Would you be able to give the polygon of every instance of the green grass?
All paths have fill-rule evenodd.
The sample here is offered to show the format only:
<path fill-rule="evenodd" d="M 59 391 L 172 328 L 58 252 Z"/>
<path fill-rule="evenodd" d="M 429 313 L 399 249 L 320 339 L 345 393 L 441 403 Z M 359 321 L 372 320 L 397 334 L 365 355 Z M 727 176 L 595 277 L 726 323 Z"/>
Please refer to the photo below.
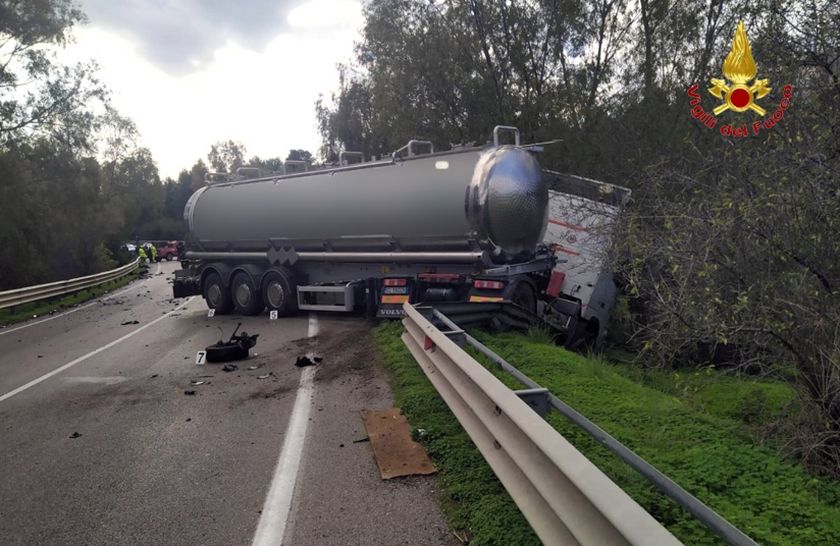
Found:
<path fill-rule="evenodd" d="M 792 401 L 792 392 L 783 384 L 710 375 L 639 375 L 625 364 L 616 366 L 564 350 L 532 336 L 480 334 L 476 336 L 540 384 L 577 409 L 762 544 L 795 545 L 840 545 L 840 483 L 811 476 L 801 467 L 780 457 L 772 448 L 757 444 L 749 429 L 751 411 L 757 424 Z M 374 333 L 390 370 L 397 403 L 403 408 L 413 427 L 428 430 L 423 442 L 440 470 L 444 510 L 453 528 L 470 530 L 475 545 L 539 544 L 536 537 L 399 339 L 399 324 L 384 324 Z M 600 445 L 556 413 L 548 421 L 685 544 L 721 544 L 719 540 Z M 506 385 L 520 387 L 493 366 L 485 363 Z"/>
<path fill-rule="evenodd" d="M 89 300 L 97 298 L 107 293 L 122 287 L 137 279 L 141 275 L 142 269 L 138 269 L 122 277 L 95 287 L 77 292 L 58 299 L 34 302 L 0 310 L 0 325 L 6 326 L 55 312 L 59 312 Z"/>

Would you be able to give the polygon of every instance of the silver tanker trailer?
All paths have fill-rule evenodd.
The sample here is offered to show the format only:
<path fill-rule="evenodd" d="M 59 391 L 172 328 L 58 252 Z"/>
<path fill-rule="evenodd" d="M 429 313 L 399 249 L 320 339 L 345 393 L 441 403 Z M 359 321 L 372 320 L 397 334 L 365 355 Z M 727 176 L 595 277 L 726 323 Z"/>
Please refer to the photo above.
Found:
<path fill-rule="evenodd" d="M 543 244 L 548 212 L 549 192 L 534 154 L 538 147 L 520 145 L 516 128 L 496 127 L 492 146 L 423 154 L 415 154 L 415 148 L 432 144 L 415 140 L 388 159 L 321 170 L 213 182 L 193 193 L 183 212 L 189 233 L 182 270 L 175 272 L 174 297 L 200 295 L 217 314 L 259 315 L 266 307 L 282 316 L 302 310 L 348 312 L 361 308 L 380 317 L 401 317 L 403 302 L 477 302 L 510 300 L 532 313 L 575 312 L 570 306 L 551 304 L 561 293 L 554 251 Z M 503 131 L 515 131 L 514 145 L 500 145 L 498 136 Z M 580 322 L 579 303 L 576 317 L 550 321 L 561 326 Z"/>

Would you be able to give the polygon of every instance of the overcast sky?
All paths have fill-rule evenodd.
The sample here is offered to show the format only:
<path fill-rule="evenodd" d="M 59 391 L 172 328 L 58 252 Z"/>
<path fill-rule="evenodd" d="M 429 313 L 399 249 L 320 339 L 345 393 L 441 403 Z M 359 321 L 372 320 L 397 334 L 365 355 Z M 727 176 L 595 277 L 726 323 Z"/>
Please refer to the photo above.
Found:
<path fill-rule="evenodd" d="M 196 159 L 205 157 L 212 143 L 229 138 L 245 143 L 249 155 L 285 157 L 290 148 L 304 148 L 316 153 L 320 143 L 315 124 L 314 104 L 320 92 L 328 97 L 338 84 L 336 63 L 349 61 L 362 23 L 361 4 L 354 0 L 80 0 L 90 23 L 75 30 L 76 42 L 68 53 L 76 59 L 93 58 L 101 65 L 101 78 L 112 89 L 114 106 L 137 123 L 144 144 L 151 149 L 163 176 L 176 176 L 180 169 L 190 167 Z"/>

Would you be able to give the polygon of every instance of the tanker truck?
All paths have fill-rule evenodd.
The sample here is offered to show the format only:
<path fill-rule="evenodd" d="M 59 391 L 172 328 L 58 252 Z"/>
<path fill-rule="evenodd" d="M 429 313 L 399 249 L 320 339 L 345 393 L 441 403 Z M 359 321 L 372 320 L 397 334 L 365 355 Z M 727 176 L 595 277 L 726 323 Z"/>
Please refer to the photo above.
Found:
<path fill-rule="evenodd" d="M 350 312 L 361 309 L 380 318 L 400 317 L 404 302 L 486 302 L 511 301 L 530 313 L 548 316 L 557 328 L 584 332 L 580 301 L 573 305 L 563 302 L 562 279 L 554 249 L 543 242 L 548 216 L 549 193 L 535 154 L 542 148 L 520 144 L 518 129 L 500 126 L 494 129 L 492 146 L 462 148 L 435 153 L 429 141 L 412 141 L 386 159 L 346 165 L 342 155 L 338 167 L 267 176 L 222 178 L 194 192 L 185 206 L 184 217 L 188 229 L 187 246 L 181 270 L 176 271 L 173 288 L 175 298 L 201 294 L 209 308 L 220 314 L 258 315 L 267 309 L 283 316 L 302 311 Z M 508 132 L 514 136 L 512 144 L 500 144 L 500 136 Z M 416 153 L 419 147 L 429 147 L 429 153 Z"/>

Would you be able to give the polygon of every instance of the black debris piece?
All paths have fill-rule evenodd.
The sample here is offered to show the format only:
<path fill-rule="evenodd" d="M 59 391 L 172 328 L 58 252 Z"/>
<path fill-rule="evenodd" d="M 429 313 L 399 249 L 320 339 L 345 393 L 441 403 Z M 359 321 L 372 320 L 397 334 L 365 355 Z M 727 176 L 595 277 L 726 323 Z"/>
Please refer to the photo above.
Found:
<path fill-rule="evenodd" d="M 129 320 L 131 321 L 126 321 L 121 323 L 121 325 L 130 325 L 139 324 L 139 321 L 137 320 Z"/>
<path fill-rule="evenodd" d="M 155 374 L 151 375 L 151 378 L 156 378 L 160 375 L 158 374 Z"/>
<path fill-rule="evenodd" d="M 186 395 L 191 396 L 196 394 L 196 391 L 194 390 L 185 390 L 184 393 Z"/>
<path fill-rule="evenodd" d="M 186 422 L 190 422 L 191 420 L 191 418 L 187 418 L 186 421 Z"/>
<path fill-rule="evenodd" d="M 314 366 L 315 365 L 323 360 L 321 357 L 306 355 L 302 356 L 296 358 L 295 366 L 300 367 Z"/>
<path fill-rule="evenodd" d="M 365 437 L 357 440 L 353 440 L 354 445 L 355 444 L 360 443 L 369 442 L 369 437 Z"/>
<path fill-rule="evenodd" d="M 69 438 L 74 439 L 78 438 L 82 436 L 82 434 L 78 432 L 73 432 L 69 437 Z"/>
<path fill-rule="evenodd" d="M 221 369 L 225 372 L 230 372 L 238 370 L 238 366 L 234 364 L 226 363 Z"/>
<path fill-rule="evenodd" d="M 37 355 L 37 358 L 43 358 L 43 355 L 39 355 L 41 354 Z"/>
<path fill-rule="evenodd" d="M 246 332 L 235 335 L 242 323 L 239 323 L 228 341 L 219 340 L 217 343 L 206 347 L 206 357 L 208 362 L 227 362 L 235 360 L 241 360 L 247 358 L 251 348 L 255 346 L 259 334 L 250 335 Z"/>

